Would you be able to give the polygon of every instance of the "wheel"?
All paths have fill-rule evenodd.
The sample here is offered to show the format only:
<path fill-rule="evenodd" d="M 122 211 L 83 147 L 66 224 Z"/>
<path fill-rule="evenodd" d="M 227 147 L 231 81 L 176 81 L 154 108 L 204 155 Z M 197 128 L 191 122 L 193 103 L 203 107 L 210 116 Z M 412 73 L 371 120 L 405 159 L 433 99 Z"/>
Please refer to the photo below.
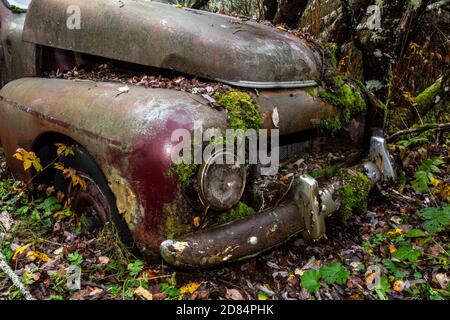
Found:
<path fill-rule="evenodd" d="M 74 156 L 62 157 L 59 161 L 67 168 L 71 168 L 76 170 L 76 174 L 85 182 L 86 188 L 84 189 L 79 185 L 74 185 L 70 179 L 65 179 L 61 171 L 55 170 L 51 173 L 44 173 L 43 178 L 60 190 L 64 192 L 71 201 L 71 205 L 72 211 L 84 218 L 82 221 L 85 227 L 88 232 L 96 233 L 109 223 L 112 222 L 118 230 L 120 238 L 125 245 L 135 253 L 136 253 L 135 247 L 132 235 L 125 221 L 120 214 L 117 208 L 115 197 L 108 185 L 107 180 L 93 158 L 89 154 L 83 147 L 74 147 Z M 46 165 L 56 158 L 56 149 L 52 146 L 44 146 L 37 151 L 37 154 Z"/>

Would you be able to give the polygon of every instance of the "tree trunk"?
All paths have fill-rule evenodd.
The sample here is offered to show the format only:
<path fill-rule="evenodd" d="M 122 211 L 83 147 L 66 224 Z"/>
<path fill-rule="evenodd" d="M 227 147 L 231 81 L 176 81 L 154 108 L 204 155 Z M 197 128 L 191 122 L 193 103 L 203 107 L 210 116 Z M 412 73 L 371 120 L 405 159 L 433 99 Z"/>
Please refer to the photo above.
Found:
<path fill-rule="evenodd" d="M 263 0 L 264 18 L 265 20 L 272 21 L 274 20 L 278 7 L 278 1 L 276 0 Z"/>
<path fill-rule="evenodd" d="M 414 28 L 430 0 L 423 0 L 420 7 L 415 9 L 411 7 L 409 1 L 397 0 L 390 0 L 384 1 L 381 7 L 381 30 L 370 31 L 359 38 L 357 44 L 362 52 L 363 58 L 363 67 L 364 79 L 375 85 L 379 89 L 374 92 L 381 101 L 387 103 L 393 65 L 397 62 L 401 54 L 403 48 L 409 46 L 411 26 Z"/>
<path fill-rule="evenodd" d="M 276 24 L 285 23 L 289 28 L 293 28 L 297 27 L 298 21 L 300 16 L 302 15 L 308 4 L 308 0 L 281 0 L 273 22 Z"/>
<path fill-rule="evenodd" d="M 370 4 L 371 4 L 372 0 L 355 0 L 351 4 L 349 0 L 341 0 L 342 6 L 341 12 L 329 31 L 327 37 L 326 41 L 336 43 L 339 48 L 346 43 L 351 42 L 356 32 L 356 28 L 361 22 L 366 15 L 367 9 Z M 342 57 L 338 56 L 338 60 Z"/>

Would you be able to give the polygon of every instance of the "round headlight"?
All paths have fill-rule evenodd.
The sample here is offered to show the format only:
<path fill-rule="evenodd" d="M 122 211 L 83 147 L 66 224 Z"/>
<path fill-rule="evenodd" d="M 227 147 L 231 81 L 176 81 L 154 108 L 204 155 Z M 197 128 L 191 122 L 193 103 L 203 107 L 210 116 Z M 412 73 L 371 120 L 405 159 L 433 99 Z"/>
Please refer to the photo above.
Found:
<path fill-rule="evenodd" d="M 209 206 L 212 210 L 223 211 L 230 209 L 238 203 L 242 196 L 245 188 L 246 180 L 246 170 L 245 165 L 233 164 L 225 164 L 226 157 L 234 159 L 236 164 L 236 156 L 231 152 L 227 150 L 220 150 L 212 155 L 202 166 L 199 172 L 200 197 L 204 205 Z"/>

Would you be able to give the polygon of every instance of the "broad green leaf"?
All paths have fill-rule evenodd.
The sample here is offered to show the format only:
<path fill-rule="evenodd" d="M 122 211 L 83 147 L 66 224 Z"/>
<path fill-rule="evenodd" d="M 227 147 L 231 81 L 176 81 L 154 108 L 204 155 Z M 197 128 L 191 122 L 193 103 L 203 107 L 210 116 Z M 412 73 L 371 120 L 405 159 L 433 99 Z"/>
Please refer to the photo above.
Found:
<path fill-rule="evenodd" d="M 350 272 L 338 262 L 334 262 L 327 265 L 323 265 L 320 269 L 320 274 L 327 284 L 332 284 L 336 283 L 341 285 L 345 283 L 348 279 L 350 275 Z"/>
<path fill-rule="evenodd" d="M 310 292 L 315 292 L 319 290 L 320 286 L 319 279 L 320 281 L 320 272 L 317 270 L 312 270 L 314 269 L 310 270 L 309 270 L 304 273 L 303 274 L 301 278 L 301 285 Z"/>
<path fill-rule="evenodd" d="M 134 262 L 129 264 L 128 265 L 127 267 L 130 272 L 130 275 L 133 276 L 133 277 L 138 275 L 143 269 L 143 261 L 142 261 L 138 259 Z"/>
<path fill-rule="evenodd" d="M 405 236 L 405 237 L 410 238 L 415 238 L 425 236 L 425 232 L 421 230 L 417 229 L 412 229 L 406 233 Z"/>
<path fill-rule="evenodd" d="M 417 215 L 424 220 L 423 226 L 425 230 L 431 233 L 436 233 L 447 230 L 450 226 L 450 205 L 446 205 L 446 206 L 438 208 L 434 207 L 429 208 L 425 208 L 419 211 Z"/>
<path fill-rule="evenodd" d="M 421 254 L 419 250 L 413 249 L 412 245 L 408 243 L 409 244 L 402 244 L 398 249 L 392 256 L 393 257 L 401 261 L 406 261 L 413 262 L 417 261 L 417 259 Z"/>

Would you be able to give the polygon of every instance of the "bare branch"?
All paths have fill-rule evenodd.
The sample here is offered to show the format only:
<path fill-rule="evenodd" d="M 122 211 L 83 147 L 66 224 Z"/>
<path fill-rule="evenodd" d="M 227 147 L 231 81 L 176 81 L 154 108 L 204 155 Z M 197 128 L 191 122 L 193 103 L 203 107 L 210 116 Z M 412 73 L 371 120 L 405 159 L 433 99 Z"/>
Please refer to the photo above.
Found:
<path fill-rule="evenodd" d="M 442 123 L 440 124 L 430 124 L 404 130 L 399 131 L 393 134 L 387 138 L 387 142 L 391 143 L 397 140 L 399 137 L 415 133 L 421 133 L 429 130 L 440 131 L 449 131 L 450 129 L 450 123 Z"/>
<path fill-rule="evenodd" d="M 34 298 L 26 288 L 20 279 L 17 275 L 11 268 L 8 264 L 5 257 L 4 256 L 0 250 L 0 269 L 9 277 L 12 282 L 19 290 L 25 298 L 27 300 L 35 300 Z"/>

